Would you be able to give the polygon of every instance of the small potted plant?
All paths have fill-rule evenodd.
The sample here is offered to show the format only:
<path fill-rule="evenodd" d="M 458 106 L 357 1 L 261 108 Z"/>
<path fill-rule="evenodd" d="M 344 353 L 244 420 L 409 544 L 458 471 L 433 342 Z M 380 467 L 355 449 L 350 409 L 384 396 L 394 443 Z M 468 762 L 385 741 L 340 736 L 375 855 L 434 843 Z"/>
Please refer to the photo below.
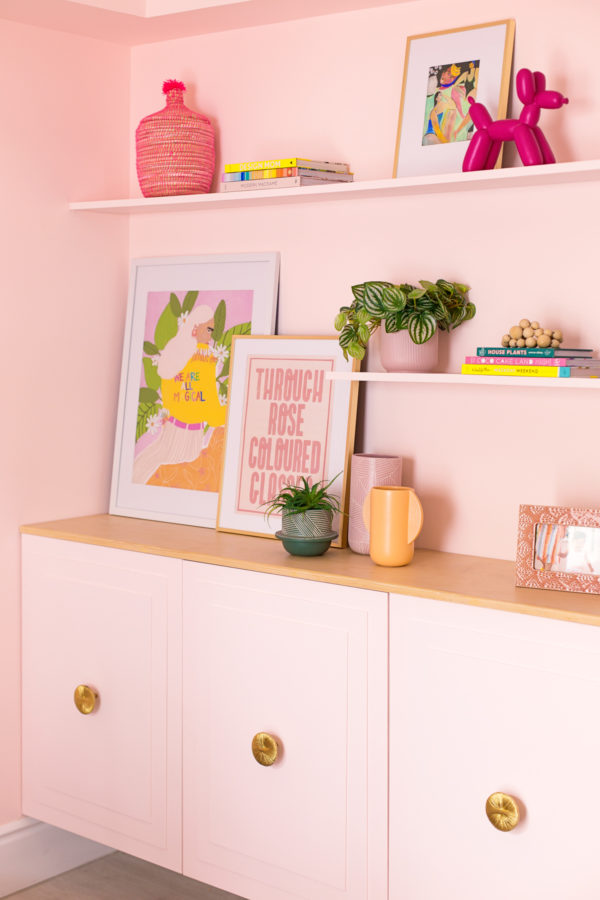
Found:
<path fill-rule="evenodd" d="M 335 325 L 345 357 L 363 358 L 370 338 L 383 322 L 380 350 L 383 367 L 390 371 L 428 371 L 437 363 L 437 332 L 452 330 L 475 315 L 475 306 L 467 297 L 469 286 L 439 279 L 434 283 L 421 279 L 419 288 L 409 284 L 396 285 L 388 282 L 372 281 L 352 286 L 353 300 L 351 306 L 342 306 L 335 320 Z M 406 354 L 402 354 L 402 343 Z"/>
<path fill-rule="evenodd" d="M 328 491 L 336 476 L 328 482 L 319 481 L 311 485 L 305 476 L 301 476 L 299 484 L 287 484 L 269 501 L 265 513 L 267 520 L 272 513 L 282 514 L 282 528 L 276 534 L 290 554 L 302 556 L 314 556 L 323 554 L 337 535 L 332 529 L 333 514 L 340 512 L 340 502 L 337 496 Z"/>

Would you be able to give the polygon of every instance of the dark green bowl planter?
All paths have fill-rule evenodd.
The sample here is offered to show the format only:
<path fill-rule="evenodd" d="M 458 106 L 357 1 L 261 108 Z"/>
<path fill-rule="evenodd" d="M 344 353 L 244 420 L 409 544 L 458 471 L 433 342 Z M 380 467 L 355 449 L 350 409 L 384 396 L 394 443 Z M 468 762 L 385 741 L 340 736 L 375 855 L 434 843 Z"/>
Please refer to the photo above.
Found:
<path fill-rule="evenodd" d="M 282 531 L 276 531 L 276 537 L 281 540 L 286 551 L 292 555 L 305 557 L 322 555 L 328 550 L 332 541 L 338 536 L 338 532 L 330 531 L 318 536 L 306 537 L 287 534 Z"/>

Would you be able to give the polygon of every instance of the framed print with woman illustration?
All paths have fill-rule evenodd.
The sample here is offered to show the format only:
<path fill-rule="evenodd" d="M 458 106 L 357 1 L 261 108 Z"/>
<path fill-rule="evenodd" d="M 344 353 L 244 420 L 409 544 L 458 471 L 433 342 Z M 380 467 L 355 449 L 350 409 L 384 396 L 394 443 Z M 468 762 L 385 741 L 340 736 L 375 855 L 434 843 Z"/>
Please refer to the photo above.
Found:
<path fill-rule="evenodd" d="M 133 260 L 132 266 L 122 365 L 110 505 L 113 514 L 210 527 L 216 524 L 219 482 L 223 455 L 231 347 L 234 334 L 274 333 L 280 256 L 276 253 L 244 253 Z"/>
<path fill-rule="evenodd" d="M 469 98 L 484 103 L 493 119 L 504 118 L 506 114 L 515 27 L 515 20 L 509 19 L 490 23 L 407 37 L 403 80 L 393 177 L 426 174 L 460 172 L 467 145 L 474 128 L 469 111 Z"/>
<path fill-rule="evenodd" d="M 232 371 L 230 380 L 226 440 L 217 525 L 219 530 L 273 537 L 281 525 L 281 514 L 265 515 L 268 503 L 286 484 L 300 484 L 303 477 L 311 484 L 335 480 L 328 490 L 340 501 L 341 513 L 334 517 L 333 529 L 340 534 L 332 546 L 345 546 L 347 527 L 346 514 L 350 455 L 353 449 L 358 383 L 335 378 L 336 373 L 349 373 L 358 369 L 358 360 L 346 360 L 336 337 L 253 337 L 234 337 Z"/>
<path fill-rule="evenodd" d="M 520 587 L 543 588 L 576 592 L 600 594 L 600 509 L 521 505 L 519 511 L 519 521 L 516 572 L 516 585 Z"/>

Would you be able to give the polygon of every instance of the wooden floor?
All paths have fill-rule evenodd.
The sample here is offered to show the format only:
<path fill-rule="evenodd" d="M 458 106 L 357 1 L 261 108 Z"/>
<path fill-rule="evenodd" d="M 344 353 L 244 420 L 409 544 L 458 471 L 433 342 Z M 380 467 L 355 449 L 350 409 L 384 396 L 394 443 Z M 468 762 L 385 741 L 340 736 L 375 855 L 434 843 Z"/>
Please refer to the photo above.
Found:
<path fill-rule="evenodd" d="M 208 886 L 165 869 L 120 852 L 116 852 L 10 896 L 16 900 L 240 900 L 236 895 Z"/>

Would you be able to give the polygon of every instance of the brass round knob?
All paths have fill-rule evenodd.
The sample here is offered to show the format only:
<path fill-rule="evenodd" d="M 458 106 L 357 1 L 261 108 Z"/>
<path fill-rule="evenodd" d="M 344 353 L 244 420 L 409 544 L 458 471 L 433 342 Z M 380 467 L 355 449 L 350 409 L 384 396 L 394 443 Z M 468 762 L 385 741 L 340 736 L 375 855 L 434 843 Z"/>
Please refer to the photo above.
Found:
<path fill-rule="evenodd" d="M 84 684 L 80 684 L 75 688 L 74 695 L 74 702 L 76 707 L 81 714 L 87 715 L 93 712 L 96 707 L 98 700 L 98 693 L 91 687 Z"/>
<path fill-rule="evenodd" d="M 509 795 L 501 792 L 495 792 L 488 797 L 486 801 L 486 815 L 493 826 L 499 830 L 506 832 L 511 830 L 518 824 L 520 816 L 518 805 L 515 799 Z"/>
<path fill-rule="evenodd" d="M 277 760 L 279 749 L 276 739 L 271 734 L 261 732 L 254 735 L 252 742 L 252 752 L 254 757 L 259 764 L 265 766 L 271 766 Z"/>

